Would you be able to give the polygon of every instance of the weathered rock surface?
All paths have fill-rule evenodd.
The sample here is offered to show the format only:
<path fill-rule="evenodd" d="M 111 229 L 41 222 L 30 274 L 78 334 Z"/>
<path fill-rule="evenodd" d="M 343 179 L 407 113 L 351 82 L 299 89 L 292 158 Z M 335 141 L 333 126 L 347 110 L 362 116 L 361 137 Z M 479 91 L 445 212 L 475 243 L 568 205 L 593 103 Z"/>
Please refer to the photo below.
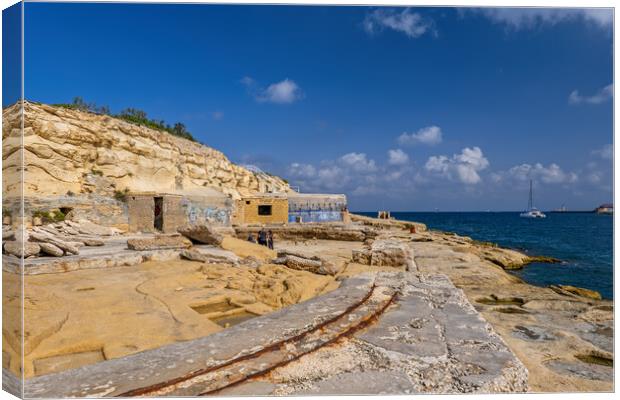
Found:
<path fill-rule="evenodd" d="M 68 397 L 121 396 L 142 390 L 149 396 L 194 396 L 224 387 L 226 395 L 250 394 L 257 395 L 328 394 L 366 394 L 523 392 L 527 390 L 527 372 L 521 363 L 466 300 L 462 293 L 441 276 L 422 278 L 408 273 L 384 274 L 366 275 L 346 280 L 339 289 L 327 294 L 273 313 L 247 321 L 207 337 L 166 346 L 106 362 L 54 374 L 29 379 L 25 384 L 27 397 Z M 192 375 L 198 365 L 208 369 L 205 373 Z M 368 320 L 373 322 L 364 329 L 355 328 Z M 322 338 L 340 338 L 339 342 L 327 343 Z M 225 387 L 239 379 L 237 386 Z M 251 354 L 260 354 L 256 357 L 243 357 Z M 301 357 L 295 361 L 289 362 L 295 356 Z M 245 376 L 254 378 L 243 382 Z M 384 307 L 395 301 L 392 307 Z"/>
<path fill-rule="evenodd" d="M 225 236 L 220 244 L 221 248 L 232 252 L 238 256 L 238 257 L 245 258 L 253 257 L 255 259 L 263 262 L 267 262 L 277 257 L 277 252 L 268 248 L 268 247 L 229 236 Z"/>
<path fill-rule="evenodd" d="M 506 270 L 513 270 L 520 269 L 529 264 L 534 262 L 543 263 L 557 263 L 561 261 L 552 257 L 540 256 L 531 256 L 515 250 L 500 247 L 493 243 L 476 241 L 471 238 L 448 232 L 434 231 L 413 235 L 411 242 L 433 242 L 445 244 L 451 246 L 453 250 L 476 255 Z"/>
<path fill-rule="evenodd" d="M 232 252 L 216 248 L 192 248 L 183 250 L 180 252 L 180 256 L 185 259 L 206 263 L 238 265 L 241 259 Z"/>
<path fill-rule="evenodd" d="M 50 243 L 63 250 L 68 253 L 75 254 L 79 254 L 79 247 L 73 242 L 68 242 L 60 240 L 49 234 L 41 231 L 34 231 L 30 233 L 30 239 L 37 242 L 45 242 Z"/>
<path fill-rule="evenodd" d="M 333 277 L 315 275 L 302 271 L 295 271 L 282 266 L 266 265 L 258 269 L 243 266 L 233 267 L 221 264 L 199 264 L 178 259 L 178 250 L 137 251 L 119 250 L 112 260 L 104 255 L 88 259 L 92 264 L 84 269 L 24 276 L 23 296 L 27 299 L 27 306 L 23 307 L 19 274 L 4 272 L 5 286 L 4 292 L 5 326 L 18 326 L 23 309 L 25 334 L 21 343 L 19 331 L 5 330 L 5 366 L 18 375 L 22 370 L 27 377 L 47 374 L 115 358 L 177 342 L 200 338 L 223 329 L 225 323 L 217 319 L 219 310 L 229 311 L 232 317 L 252 317 L 329 292 L 339 285 Z M 25 269 L 44 260 L 47 265 L 66 263 L 84 256 L 25 260 Z M 125 268 L 117 257 L 126 253 L 139 260 Z M 151 255 L 177 253 L 177 259 L 148 259 Z M 25 349 L 23 360 L 20 350 L 23 343 Z M 100 252 L 101 248 L 90 248 L 91 252 Z M 18 258 L 5 256 L 12 259 L 19 265 Z M 6 318 L 14 318 L 9 324 Z M 76 343 L 82 343 L 82 347 L 76 347 Z M 92 382 L 86 379 L 82 384 Z"/>
<path fill-rule="evenodd" d="M 107 236 L 112 236 L 118 234 L 119 230 L 115 228 L 103 226 L 96 224 L 84 219 L 82 219 L 76 222 L 69 220 L 65 221 L 65 224 L 72 228 L 79 233 L 88 235 Z"/>
<path fill-rule="evenodd" d="M 505 261 L 517 264 L 527 256 L 516 256 L 513 260 L 510 253 L 454 235 L 449 235 L 439 232 L 430 232 L 412 237 L 430 237 L 430 241 L 410 241 L 419 271 L 424 274 L 443 273 L 449 276 L 456 286 L 464 290 L 470 300 L 506 342 L 528 369 L 531 390 L 537 392 L 559 392 L 608 391 L 613 389 L 612 371 L 613 353 L 613 306 L 610 301 L 582 297 L 568 292 L 558 293 L 552 289 L 533 286 L 508 273 L 495 262 L 489 259 L 496 250 L 501 252 L 500 258 L 508 257 Z M 597 353 L 597 357 L 581 357 L 585 355 Z"/>
<path fill-rule="evenodd" d="M 36 243 L 28 242 L 8 241 L 4 243 L 3 249 L 6 253 L 17 257 L 29 257 L 37 255 L 40 251 L 40 246 Z"/>
<path fill-rule="evenodd" d="M 132 250 L 144 251 L 145 250 L 172 249 L 185 249 L 192 246 L 192 242 L 188 239 L 179 235 L 174 236 L 160 235 L 154 238 L 142 239 L 131 239 L 127 240 L 127 247 Z"/>
<path fill-rule="evenodd" d="M 600 293 L 596 291 L 588 289 L 567 285 L 550 285 L 549 287 L 556 292 L 560 294 L 569 295 L 573 295 L 593 299 L 597 300 L 601 300 L 602 298 Z"/>
<path fill-rule="evenodd" d="M 368 238 L 374 238 L 377 234 L 377 229 L 352 224 L 348 225 L 336 223 L 326 223 L 320 224 L 297 224 L 285 226 L 269 226 L 268 229 L 272 231 L 276 240 L 313 240 L 359 241 L 362 242 Z M 262 227 L 256 226 L 237 226 L 235 230 L 238 238 L 242 239 L 246 239 L 250 233 L 256 235 Z"/>
<path fill-rule="evenodd" d="M 418 222 L 404 221 L 393 219 L 383 219 L 373 218 L 356 214 L 351 213 L 350 216 L 352 222 L 360 223 L 361 224 L 378 228 L 389 229 L 401 229 L 409 231 L 413 230 L 418 233 L 427 231 L 426 225 Z"/>
<path fill-rule="evenodd" d="M 60 257 L 64 255 L 64 251 L 60 248 L 50 243 L 43 242 L 37 243 L 40 247 L 41 252 L 51 256 L 58 257 Z"/>
<path fill-rule="evenodd" d="M 107 116 L 29 102 L 24 102 L 24 153 L 25 165 L 28 170 L 28 181 L 24 188 L 25 196 L 94 193 L 104 194 L 112 197 L 114 191 L 129 188 L 135 191 L 169 192 L 173 188 L 192 191 L 208 186 L 218 188 L 234 196 L 270 190 L 287 191 L 288 186 L 282 179 L 264 174 L 256 174 L 231 162 L 220 152 L 209 147 L 170 135 L 166 132 L 150 129 Z M 3 109 L 3 169 L 5 176 L 19 176 L 20 161 L 18 149 L 21 133 L 21 114 L 18 104 Z M 5 195 L 20 195 L 19 181 L 5 180 L 3 188 Z"/>
<path fill-rule="evenodd" d="M 81 236 L 80 237 L 79 235 L 74 238 L 80 242 L 84 243 L 85 246 L 102 246 L 106 243 L 102 240 L 97 238 L 93 238 Z"/>
<path fill-rule="evenodd" d="M 415 269 L 415 264 L 413 260 L 413 255 L 411 250 L 406 243 L 398 240 L 390 239 L 377 239 L 370 244 L 369 248 L 353 252 L 352 257 L 352 261 L 359 264 L 377 266 L 404 267 L 408 270 Z"/>
<path fill-rule="evenodd" d="M 179 233 L 195 242 L 209 245 L 213 245 L 217 246 L 221 245 L 224 236 L 211 227 L 206 225 L 190 225 L 178 229 Z"/>
<path fill-rule="evenodd" d="M 42 256 L 49 256 L 60 257 L 64 255 L 75 255 L 79 254 L 79 248 L 86 246 L 102 246 L 106 243 L 100 237 L 111 237 L 118 234 L 118 229 L 112 228 L 104 227 L 82 219 L 79 223 L 68 221 L 39 226 L 35 226 L 30 230 L 25 230 L 25 235 L 29 241 L 31 250 L 30 253 L 35 249 L 34 245 L 39 246 Z"/>
<path fill-rule="evenodd" d="M 297 270 L 309 271 L 316 274 L 325 275 L 335 275 L 340 271 L 333 264 L 316 256 L 311 258 L 308 258 L 298 254 L 291 254 L 287 252 L 278 252 L 278 258 L 273 261 L 273 263 L 278 264 L 285 265 L 289 268 Z"/>

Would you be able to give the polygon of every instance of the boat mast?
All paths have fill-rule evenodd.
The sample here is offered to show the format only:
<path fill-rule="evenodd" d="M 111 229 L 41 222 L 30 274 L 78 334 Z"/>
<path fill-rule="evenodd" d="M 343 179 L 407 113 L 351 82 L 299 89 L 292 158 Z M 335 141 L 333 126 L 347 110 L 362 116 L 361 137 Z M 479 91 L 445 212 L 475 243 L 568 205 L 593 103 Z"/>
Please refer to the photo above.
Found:
<path fill-rule="evenodd" d="M 532 185 L 532 181 L 530 178 L 530 188 L 529 197 L 528 210 L 531 210 L 533 207 L 533 200 Z"/>

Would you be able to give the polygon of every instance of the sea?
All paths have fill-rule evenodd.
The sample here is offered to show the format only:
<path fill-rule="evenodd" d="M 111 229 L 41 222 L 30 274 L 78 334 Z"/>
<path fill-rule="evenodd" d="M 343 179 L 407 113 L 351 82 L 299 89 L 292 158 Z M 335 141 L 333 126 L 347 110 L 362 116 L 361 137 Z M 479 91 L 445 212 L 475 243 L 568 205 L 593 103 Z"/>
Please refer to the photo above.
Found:
<path fill-rule="evenodd" d="M 557 264 L 535 263 L 527 265 L 523 269 L 509 272 L 531 284 L 545 287 L 554 284 L 570 285 L 599 291 L 603 298 L 613 300 L 613 216 L 590 213 L 547 213 L 546 219 L 531 219 L 521 218 L 518 212 L 391 212 L 392 217 L 401 220 L 422 222 L 430 229 L 452 232 L 482 241 L 494 242 L 503 247 L 519 250 L 531 255 L 549 256 L 562 260 Z M 359 214 L 376 217 L 377 212 L 360 212 Z"/>

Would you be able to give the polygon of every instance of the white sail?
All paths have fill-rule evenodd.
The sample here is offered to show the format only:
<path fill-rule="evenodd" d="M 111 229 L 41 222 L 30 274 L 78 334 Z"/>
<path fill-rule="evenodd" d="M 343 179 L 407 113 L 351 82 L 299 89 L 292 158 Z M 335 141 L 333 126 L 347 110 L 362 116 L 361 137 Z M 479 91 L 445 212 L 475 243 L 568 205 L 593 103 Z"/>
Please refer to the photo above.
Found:
<path fill-rule="evenodd" d="M 546 218 L 546 215 L 539 210 L 535 207 L 533 205 L 533 191 L 532 180 L 530 180 L 530 187 L 528 203 L 528 207 L 524 212 L 520 214 L 520 217 L 525 218 Z"/>

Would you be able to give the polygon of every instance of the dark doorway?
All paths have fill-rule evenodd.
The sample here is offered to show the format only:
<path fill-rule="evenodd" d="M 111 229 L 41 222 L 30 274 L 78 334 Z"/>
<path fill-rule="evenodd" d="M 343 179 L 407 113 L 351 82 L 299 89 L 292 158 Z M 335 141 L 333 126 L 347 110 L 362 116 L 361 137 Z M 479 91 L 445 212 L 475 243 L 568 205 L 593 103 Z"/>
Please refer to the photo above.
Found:
<path fill-rule="evenodd" d="M 163 231 L 163 197 L 155 197 L 154 200 L 154 228 L 159 231 Z"/>

